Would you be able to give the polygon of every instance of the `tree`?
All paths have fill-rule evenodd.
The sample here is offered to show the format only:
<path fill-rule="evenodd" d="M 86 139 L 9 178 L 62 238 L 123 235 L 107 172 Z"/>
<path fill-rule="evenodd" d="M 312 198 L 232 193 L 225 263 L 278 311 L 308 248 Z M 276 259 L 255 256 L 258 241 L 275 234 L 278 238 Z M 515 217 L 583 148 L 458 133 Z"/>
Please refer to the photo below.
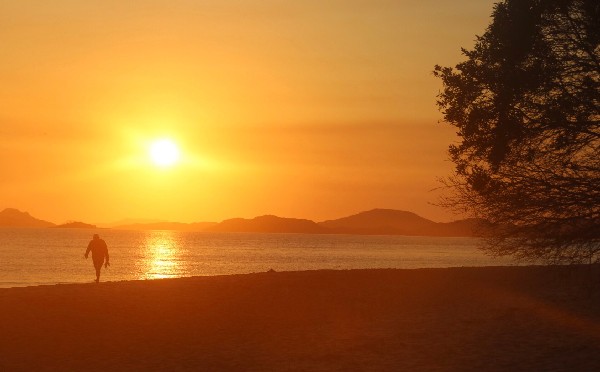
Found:
<path fill-rule="evenodd" d="M 492 21 L 482 36 L 478 36 L 472 50 L 461 49 L 467 59 L 454 68 L 435 66 L 434 74 L 444 83 L 437 102 L 446 122 L 457 128 L 458 142 L 449 147 L 449 155 L 455 166 L 454 174 L 443 181 L 452 192 L 442 199 L 441 204 L 490 222 L 486 247 L 493 255 L 510 255 L 522 259 L 541 259 L 558 263 L 600 262 L 600 3 L 596 0 L 505 0 L 495 4 Z"/>

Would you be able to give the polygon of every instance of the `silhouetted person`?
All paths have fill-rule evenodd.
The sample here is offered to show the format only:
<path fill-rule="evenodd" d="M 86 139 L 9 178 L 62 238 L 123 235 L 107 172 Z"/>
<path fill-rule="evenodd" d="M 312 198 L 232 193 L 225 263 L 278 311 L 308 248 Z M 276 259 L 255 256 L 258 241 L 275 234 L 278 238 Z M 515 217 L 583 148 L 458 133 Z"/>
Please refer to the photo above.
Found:
<path fill-rule="evenodd" d="M 107 267 L 110 266 L 109 259 L 109 255 L 107 246 L 106 242 L 102 239 L 100 239 L 98 234 L 94 234 L 92 239 L 89 243 L 86 251 L 84 256 L 87 260 L 90 250 L 92 253 L 92 258 L 93 262 L 96 272 L 96 283 L 100 282 L 99 281 L 101 269 L 103 264 Z"/>

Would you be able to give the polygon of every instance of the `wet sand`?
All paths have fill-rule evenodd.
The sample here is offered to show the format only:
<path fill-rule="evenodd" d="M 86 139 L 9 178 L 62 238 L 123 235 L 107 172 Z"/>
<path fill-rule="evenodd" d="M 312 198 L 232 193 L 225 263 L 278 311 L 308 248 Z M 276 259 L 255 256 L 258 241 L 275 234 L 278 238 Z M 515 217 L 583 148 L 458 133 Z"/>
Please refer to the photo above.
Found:
<path fill-rule="evenodd" d="M 596 268 L 590 272 L 584 267 L 500 267 L 439 269 L 319 271 L 271 273 L 149 281 L 113 282 L 0 289 L 0 371 L 75 371 L 79 370 L 122 371 L 389 371 L 412 370 L 466 371 L 543 370 L 596 370 L 600 364 L 600 278 Z"/>

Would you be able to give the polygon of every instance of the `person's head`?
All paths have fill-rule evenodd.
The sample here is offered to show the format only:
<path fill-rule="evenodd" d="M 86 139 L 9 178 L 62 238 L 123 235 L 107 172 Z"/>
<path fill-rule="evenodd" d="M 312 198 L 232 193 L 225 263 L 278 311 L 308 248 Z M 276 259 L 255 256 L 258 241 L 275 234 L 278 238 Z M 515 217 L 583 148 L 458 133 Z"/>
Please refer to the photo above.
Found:
<path fill-rule="evenodd" d="M 98 234 L 94 234 L 93 237 L 94 241 L 95 240 L 99 239 L 99 235 Z"/>

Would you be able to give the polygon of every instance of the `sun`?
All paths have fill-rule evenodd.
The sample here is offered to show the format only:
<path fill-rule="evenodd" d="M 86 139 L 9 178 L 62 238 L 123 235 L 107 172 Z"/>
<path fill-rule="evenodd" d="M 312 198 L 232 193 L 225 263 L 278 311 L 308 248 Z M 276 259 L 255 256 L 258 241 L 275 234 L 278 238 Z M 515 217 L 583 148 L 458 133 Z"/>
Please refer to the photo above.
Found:
<path fill-rule="evenodd" d="M 150 158 L 155 165 L 161 167 L 169 167 L 175 165 L 179 160 L 180 156 L 180 152 L 178 147 L 175 142 L 169 139 L 161 139 L 155 141 L 151 143 L 149 151 Z"/>

